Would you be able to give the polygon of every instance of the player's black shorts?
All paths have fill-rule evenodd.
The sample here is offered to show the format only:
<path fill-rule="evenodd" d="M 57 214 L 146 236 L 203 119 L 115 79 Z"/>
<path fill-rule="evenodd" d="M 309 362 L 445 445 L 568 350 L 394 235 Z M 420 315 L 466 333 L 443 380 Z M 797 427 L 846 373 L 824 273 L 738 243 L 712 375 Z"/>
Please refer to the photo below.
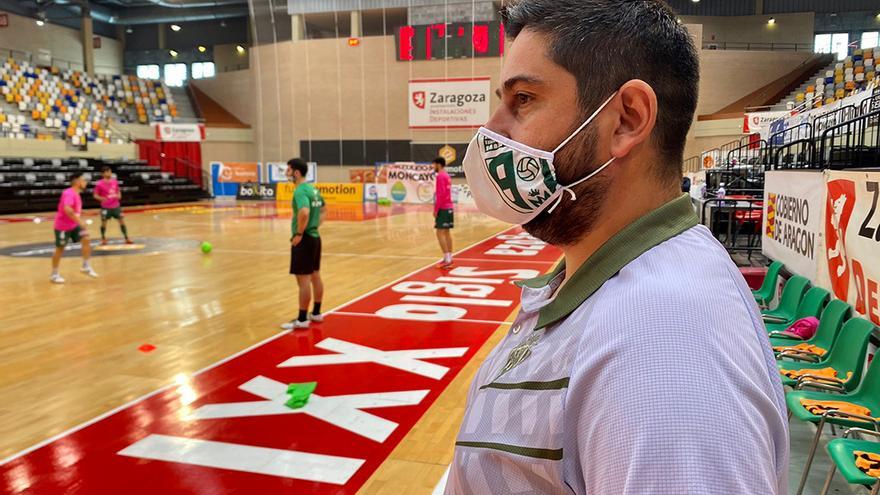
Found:
<path fill-rule="evenodd" d="M 305 234 L 297 246 L 291 246 L 291 251 L 290 274 L 301 275 L 309 275 L 316 271 L 320 271 L 321 249 L 321 238 Z"/>

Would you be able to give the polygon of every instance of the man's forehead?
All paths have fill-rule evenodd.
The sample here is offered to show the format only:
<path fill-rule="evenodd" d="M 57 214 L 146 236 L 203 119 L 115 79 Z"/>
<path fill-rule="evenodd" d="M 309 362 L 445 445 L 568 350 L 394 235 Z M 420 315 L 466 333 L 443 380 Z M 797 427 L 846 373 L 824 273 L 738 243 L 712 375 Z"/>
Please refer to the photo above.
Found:
<path fill-rule="evenodd" d="M 551 78 L 547 76 L 559 70 L 565 70 L 556 64 L 547 56 L 547 40 L 545 35 L 531 31 L 525 30 L 517 36 L 511 44 L 504 61 L 501 77 L 501 86 L 508 88 L 518 82 L 534 84 L 542 84 L 548 82 Z"/>

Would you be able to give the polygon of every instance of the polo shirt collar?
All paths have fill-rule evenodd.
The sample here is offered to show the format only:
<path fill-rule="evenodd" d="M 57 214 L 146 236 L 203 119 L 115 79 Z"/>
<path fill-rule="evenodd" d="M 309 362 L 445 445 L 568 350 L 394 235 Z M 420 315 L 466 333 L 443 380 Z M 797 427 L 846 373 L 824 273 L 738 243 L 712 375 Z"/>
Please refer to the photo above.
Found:
<path fill-rule="evenodd" d="M 665 204 L 636 220 L 609 239 L 583 264 L 550 301 L 539 309 L 539 317 L 535 329 L 539 329 L 555 323 L 565 318 L 591 296 L 607 281 L 628 264 L 650 249 L 698 224 L 698 220 L 689 196 L 684 193 L 682 196 Z M 545 275 L 519 283 L 525 292 L 536 289 L 548 288 L 553 280 L 565 271 L 564 259 L 554 271 Z"/>

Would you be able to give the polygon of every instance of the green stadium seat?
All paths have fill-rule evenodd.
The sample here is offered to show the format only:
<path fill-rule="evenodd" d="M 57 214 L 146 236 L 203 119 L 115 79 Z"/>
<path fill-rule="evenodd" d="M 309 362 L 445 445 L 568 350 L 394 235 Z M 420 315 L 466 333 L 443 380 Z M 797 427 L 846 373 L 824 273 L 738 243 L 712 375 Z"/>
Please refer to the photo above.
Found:
<path fill-rule="evenodd" d="M 814 287 L 809 289 L 799 303 L 791 323 L 765 323 L 768 332 L 780 332 L 785 330 L 793 323 L 803 318 L 812 317 L 819 317 L 830 299 L 831 295 L 827 290 L 818 287 Z"/>
<path fill-rule="evenodd" d="M 836 299 L 829 302 L 822 313 L 816 333 L 810 340 L 802 341 L 783 335 L 779 332 L 770 332 L 770 342 L 775 351 L 809 358 L 820 361 L 823 355 L 802 350 L 794 350 L 790 347 L 805 344 L 824 350 L 826 355 L 831 350 L 845 321 L 850 318 L 852 309 L 850 305 L 842 301 Z M 781 348 L 789 348 L 782 351 Z"/>
<path fill-rule="evenodd" d="M 810 281 L 804 277 L 796 275 L 787 280 L 783 289 L 779 306 L 771 310 L 766 310 L 762 311 L 765 323 L 786 323 L 789 325 L 794 322 L 794 318 L 799 304 L 806 292 L 810 287 Z"/>
<path fill-rule="evenodd" d="M 763 307 L 769 306 L 775 298 L 777 290 L 777 281 L 780 270 L 783 268 L 784 264 L 778 261 L 774 261 L 769 267 L 764 279 L 760 288 L 752 291 L 757 303 Z"/>

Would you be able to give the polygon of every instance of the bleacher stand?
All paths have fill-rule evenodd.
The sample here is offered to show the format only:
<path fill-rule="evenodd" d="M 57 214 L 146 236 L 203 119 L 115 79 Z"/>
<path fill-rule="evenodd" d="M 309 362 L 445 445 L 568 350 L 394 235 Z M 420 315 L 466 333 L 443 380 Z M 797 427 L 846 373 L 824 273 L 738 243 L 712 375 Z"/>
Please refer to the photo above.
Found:
<path fill-rule="evenodd" d="M 871 49 L 855 49 L 850 56 L 846 57 L 843 61 L 837 62 L 820 72 L 804 86 L 798 89 L 774 109 L 817 108 L 831 104 L 852 94 L 864 90 L 876 77 L 876 62 L 880 57 L 880 47 Z"/>
<path fill-rule="evenodd" d="M 153 122 L 173 122 L 177 114 L 177 108 L 170 92 L 163 83 L 140 79 L 130 75 L 90 75 L 74 70 L 61 70 L 56 67 L 34 67 L 28 62 L 9 59 L 0 67 L 0 93 L 6 106 L 0 110 L 0 132 L 4 137 L 47 139 L 62 136 L 76 146 L 90 142 L 107 143 L 124 141 L 114 135 L 110 125 L 113 121 L 146 124 Z"/>
<path fill-rule="evenodd" d="M 90 179 L 90 184 L 82 195 L 84 208 L 95 208 L 99 206 L 92 196 L 94 180 L 99 180 L 101 167 L 108 164 L 117 176 L 125 205 L 194 201 L 203 197 L 204 193 L 198 185 L 192 183 L 189 179 L 177 177 L 143 161 L 127 160 L 57 159 L 8 158 L 0 160 L 0 213 L 17 213 L 35 211 L 54 211 L 61 192 L 69 186 L 70 174 L 77 171 L 82 172 Z"/>

